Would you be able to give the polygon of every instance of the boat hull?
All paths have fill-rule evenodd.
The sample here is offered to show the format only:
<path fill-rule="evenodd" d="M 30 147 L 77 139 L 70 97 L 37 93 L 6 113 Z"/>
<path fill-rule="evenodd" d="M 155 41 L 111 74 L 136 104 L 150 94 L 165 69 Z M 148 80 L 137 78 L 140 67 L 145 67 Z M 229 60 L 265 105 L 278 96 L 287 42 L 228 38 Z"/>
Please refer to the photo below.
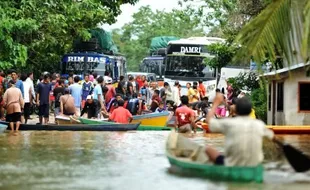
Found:
<path fill-rule="evenodd" d="M 49 125 L 31 124 L 21 124 L 19 130 L 35 130 L 54 131 L 121 131 L 136 130 L 139 126 L 139 124 L 117 124 L 113 125 L 109 124 L 98 124 L 92 125 L 80 124 L 56 125 Z M 6 122 L 0 122 L 0 124 L 8 125 L 8 123 Z"/>
<path fill-rule="evenodd" d="M 139 125 L 138 130 L 144 131 L 155 130 L 170 130 L 173 128 L 171 127 L 167 127 L 166 124 L 169 118 L 170 114 L 169 112 L 164 112 L 166 113 L 154 114 L 154 113 L 136 116 L 133 117 L 135 118 L 137 118 L 130 123 L 137 123 L 141 122 L 140 127 Z M 117 123 L 102 120 L 94 119 L 83 118 L 79 118 L 80 122 L 84 124 L 109 124 L 113 125 Z M 160 121 L 156 123 L 155 121 L 156 119 L 160 120 Z M 163 125 L 158 125 L 158 124 L 162 124 Z"/>
<path fill-rule="evenodd" d="M 310 126 L 277 126 L 267 125 L 267 128 L 271 129 L 276 134 L 310 134 Z M 210 133 L 208 125 L 209 124 L 203 123 L 199 125 L 201 126 L 201 128 L 205 130 L 208 134 L 209 131 Z"/>
<path fill-rule="evenodd" d="M 131 123 L 141 123 L 141 126 L 148 126 L 159 127 L 164 128 L 166 125 L 169 119 L 170 113 L 168 112 L 164 112 L 162 113 L 152 113 L 140 115 L 133 116 L 133 119 Z"/>
<path fill-rule="evenodd" d="M 195 176 L 199 177 L 203 177 L 215 180 L 227 181 L 248 182 L 255 182 L 259 183 L 263 182 L 263 175 L 264 169 L 262 165 L 251 167 L 231 167 L 216 165 L 211 164 L 205 152 L 204 147 L 200 145 L 173 131 L 172 131 L 168 138 L 166 146 L 166 154 L 169 161 L 171 165 L 171 170 L 175 169 L 183 175 Z"/>

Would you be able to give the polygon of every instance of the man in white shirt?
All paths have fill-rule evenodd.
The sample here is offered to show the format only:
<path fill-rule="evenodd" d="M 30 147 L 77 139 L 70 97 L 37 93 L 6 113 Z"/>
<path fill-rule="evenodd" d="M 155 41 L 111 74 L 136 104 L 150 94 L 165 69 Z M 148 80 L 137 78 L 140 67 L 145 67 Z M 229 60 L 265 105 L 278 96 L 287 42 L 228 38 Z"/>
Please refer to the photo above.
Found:
<path fill-rule="evenodd" d="M 173 87 L 172 88 L 172 94 L 171 98 L 173 101 L 175 106 L 179 106 L 181 102 L 180 102 L 179 87 L 179 82 L 177 81 L 175 81 L 175 83 Z"/>
<path fill-rule="evenodd" d="M 22 74 L 20 78 L 23 82 L 24 94 L 24 112 L 23 116 L 24 116 L 25 123 L 27 123 L 27 121 L 30 117 L 31 110 L 30 112 L 32 101 L 32 90 L 31 83 L 29 82 L 27 82 L 27 76 L 24 74 Z"/>
<path fill-rule="evenodd" d="M 31 90 L 32 98 L 35 98 L 34 84 L 33 81 L 34 77 L 33 79 L 33 73 L 31 72 L 27 74 L 28 77 L 25 82 L 27 82 L 30 86 Z"/>
<path fill-rule="evenodd" d="M 251 113 L 252 107 L 251 102 L 246 97 L 238 99 L 236 103 L 236 111 L 238 116 L 231 118 L 215 119 L 214 117 L 216 109 L 223 101 L 223 95 L 219 94 L 215 98 L 213 105 L 207 116 L 207 121 L 209 124 L 209 130 L 212 132 L 219 132 L 225 134 L 225 140 L 224 155 L 222 155 L 216 150 L 210 146 L 207 146 L 206 151 L 207 155 L 209 156 L 210 160 L 219 165 L 234 166 L 246 166 L 250 167 L 260 165 L 264 158 L 263 156 L 262 143 L 263 137 L 268 137 L 269 139 L 273 139 L 274 135 L 273 131 L 265 127 L 265 123 L 259 120 L 250 118 L 249 115 Z"/>

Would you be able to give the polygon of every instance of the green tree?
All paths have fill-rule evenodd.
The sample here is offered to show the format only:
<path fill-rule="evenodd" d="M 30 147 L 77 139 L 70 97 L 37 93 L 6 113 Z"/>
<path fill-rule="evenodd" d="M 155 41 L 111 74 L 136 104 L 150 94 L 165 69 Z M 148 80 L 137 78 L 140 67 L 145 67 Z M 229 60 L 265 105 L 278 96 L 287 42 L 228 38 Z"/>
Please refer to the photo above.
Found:
<path fill-rule="evenodd" d="M 74 1 L 60 0 L 56 1 L 52 0 L 0 0 L 0 68 L 5 69 L 13 67 L 30 70 L 37 72 L 44 70 L 53 71 L 57 70 L 61 57 L 65 53 L 71 50 L 74 39 L 81 37 L 88 40 L 90 37 L 89 29 L 95 28 L 98 25 L 104 23 L 114 23 L 116 16 L 120 14 L 120 5 L 126 3 L 134 4 L 138 0 L 118 0 L 114 1 L 104 0 L 79 0 Z"/>
<path fill-rule="evenodd" d="M 246 23 L 260 13 L 272 0 L 197 0 L 180 0 L 180 5 L 186 6 L 202 19 L 205 26 L 209 27 L 211 32 L 212 36 L 221 37 L 234 37 Z M 195 5 L 197 4 L 201 5 L 198 7 Z"/>
<path fill-rule="evenodd" d="M 114 30 L 113 33 L 114 40 L 118 47 L 121 53 L 125 54 L 128 61 L 128 66 L 129 70 L 137 70 L 139 65 L 143 58 L 149 54 L 150 43 L 152 38 L 158 36 L 174 36 L 182 38 L 193 36 L 204 36 L 203 30 L 200 24 L 200 18 L 194 15 L 189 9 L 177 10 L 172 10 L 171 12 L 159 11 L 153 11 L 149 6 L 145 6 L 140 8 L 138 12 L 133 15 L 133 21 L 129 23 L 124 25 L 120 30 Z"/>
<path fill-rule="evenodd" d="M 237 77 L 229 78 L 228 81 L 232 86 L 234 90 L 234 91 L 239 92 L 242 90 L 250 91 L 250 94 L 247 94 L 251 100 L 253 107 L 258 118 L 266 122 L 267 120 L 267 96 L 266 81 L 262 80 L 258 80 L 258 74 L 253 72 L 249 72 L 251 73 L 240 73 Z"/>
<path fill-rule="evenodd" d="M 215 43 L 217 44 L 212 44 L 208 46 L 208 51 L 209 49 L 210 54 L 214 55 L 214 57 L 210 59 L 206 59 L 206 64 L 213 68 L 217 69 L 217 71 L 220 71 L 222 67 L 224 67 L 230 64 L 230 65 L 232 64 L 232 60 L 237 49 L 238 48 L 233 45 L 226 43 L 220 44 L 222 43 Z"/>
<path fill-rule="evenodd" d="M 243 48 L 240 55 L 249 54 L 247 55 L 252 55 L 257 62 L 264 60 L 268 57 L 272 60 L 276 60 L 277 56 L 283 56 L 289 63 L 296 63 L 296 55 L 302 55 L 305 61 L 309 61 L 310 50 L 309 52 L 310 40 L 310 0 L 304 0 L 295 1 L 291 0 L 273 0 L 258 16 L 253 19 L 242 29 L 237 38 L 237 42 L 242 44 Z"/>

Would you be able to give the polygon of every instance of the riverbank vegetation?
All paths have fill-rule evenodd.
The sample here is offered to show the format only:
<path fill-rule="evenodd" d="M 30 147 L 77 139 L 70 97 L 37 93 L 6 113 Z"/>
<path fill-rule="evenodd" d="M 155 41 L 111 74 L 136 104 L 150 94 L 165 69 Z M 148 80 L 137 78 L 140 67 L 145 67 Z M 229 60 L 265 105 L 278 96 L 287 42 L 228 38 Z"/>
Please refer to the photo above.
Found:
<path fill-rule="evenodd" d="M 134 4 L 139 0 L 118 0 L 114 1 L 104 0 L 97 1 L 93 0 L 73 1 L 68 1 L 62 0 L 56 1 L 44 0 L 0 0 L 0 69 L 5 69 L 14 67 L 23 70 L 38 72 L 46 70 L 51 72 L 57 70 L 62 55 L 72 50 L 72 45 L 74 40 L 80 37 L 86 40 L 90 38 L 89 30 L 95 28 L 100 24 L 107 23 L 111 24 L 115 22 L 115 18 L 121 13 L 120 8 L 121 4 L 129 3 Z"/>

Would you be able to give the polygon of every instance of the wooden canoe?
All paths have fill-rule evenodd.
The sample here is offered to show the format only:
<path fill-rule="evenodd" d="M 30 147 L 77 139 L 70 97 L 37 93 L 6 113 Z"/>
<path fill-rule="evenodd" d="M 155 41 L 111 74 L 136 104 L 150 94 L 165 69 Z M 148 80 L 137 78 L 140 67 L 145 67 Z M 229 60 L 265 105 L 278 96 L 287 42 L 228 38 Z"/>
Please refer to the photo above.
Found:
<path fill-rule="evenodd" d="M 279 126 L 267 125 L 266 127 L 272 130 L 276 134 L 310 134 L 310 126 Z M 204 123 L 198 123 L 198 125 L 208 133 L 209 132 L 208 124 Z"/>
<path fill-rule="evenodd" d="M 110 122 L 106 120 L 91 119 L 83 118 L 79 118 L 79 121 L 84 124 L 108 124 L 113 125 L 118 123 L 112 122 Z M 173 129 L 171 127 L 159 126 L 144 126 L 140 125 L 137 130 L 147 131 L 152 130 L 169 130 Z"/>
<path fill-rule="evenodd" d="M 66 124 L 62 125 L 50 124 L 46 125 L 34 124 L 21 124 L 19 130 L 36 130 L 55 131 L 53 130 L 60 131 L 120 131 L 137 130 L 140 124 L 139 123 L 137 124 L 117 124 L 113 125 L 109 124 L 95 124 L 91 125 L 83 124 Z M 3 124 L 9 126 L 7 122 L 0 121 L 0 124 Z"/>
<path fill-rule="evenodd" d="M 68 117 L 62 116 L 56 116 L 55 121 L 56 124 L 61 125 L 76 124 L 81 124 L 81 122 L 77 119 L 72 116 Z"/>
<path fill-rule="evenodd" d="M 164 112 L 160 113 L 150 113 L 141 115 L 137 115 L 133 116 L 133 120 L 132 123 L 141 123 L 141 126 L 150 127 L 158 127 L 162 128 L 165 127 L 171 115 L 170 116 L 170 112 Z"/>
<path fill-rule="evenodd" d="M 171 169 L 178 173 L 191 176 L 204 177 L 216 180 L 230 181 L 245 182 L 251 182 L 253 181 L 259 183 L 263 182 L 263 172 L 264 170 L 262 164 L 255 167 L 231 167 L 215 165 L 209 162 L 207 155 L 205 154 L 204 147 L 196 143 L 182 135 L 177 133 L 173 130 L 169 136 L 167 141 L 166 148 L 166 154 L 171 165 Z"/>

